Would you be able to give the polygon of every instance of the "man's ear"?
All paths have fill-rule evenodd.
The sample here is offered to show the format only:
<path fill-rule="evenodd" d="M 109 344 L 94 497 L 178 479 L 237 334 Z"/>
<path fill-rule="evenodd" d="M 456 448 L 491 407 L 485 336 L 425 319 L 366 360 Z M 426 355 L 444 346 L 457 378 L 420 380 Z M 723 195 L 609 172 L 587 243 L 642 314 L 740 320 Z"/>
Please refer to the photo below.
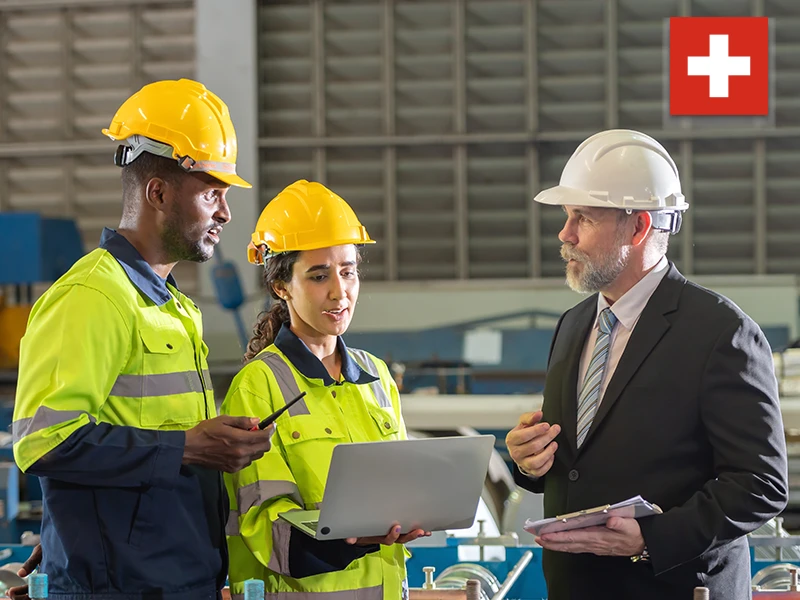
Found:
<path fill-rule="evenodd" d="M 649 233 L 652 229 L 652 215 L 646 211 L 636 211 L 634 223 L 635 227 L 632 240 L 632 245 L 637 246 L 641 245 L 646 239 Z"/>
<path fill-rule="evenodd" d="M 145 198 L 147 203 L 153 208 L 160 211 L 164 211 L 168 203 L 170 192 L 169 185 L 164 179 L 157 177 L 152 177 L 147 183 L 145 187 Z"/>

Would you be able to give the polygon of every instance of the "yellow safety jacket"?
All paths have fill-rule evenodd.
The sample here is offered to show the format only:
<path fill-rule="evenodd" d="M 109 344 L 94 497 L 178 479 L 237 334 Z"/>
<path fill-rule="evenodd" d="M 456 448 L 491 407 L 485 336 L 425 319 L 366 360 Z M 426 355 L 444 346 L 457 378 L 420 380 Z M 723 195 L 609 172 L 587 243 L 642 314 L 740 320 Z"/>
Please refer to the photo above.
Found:
<path fill-rule="evenodd" d="M 225 579 L 228 558 L 223 529 L 227 515 L 227 498 L 219 472 L 182 463 L 186 429 L 216 414 L 199 309 L 178 290 L 173 279 L 161 280 L 124 237 L 106 229 L 100 247 L 82 258 L 34 304 L 23 340 L 13 425 L 14 457 L 21 469 L 41 477 L 44 509 L 42 528 L 43 569 L 49 576 L 50 593 L 62 600 L 111 595 L 119 599 L 151 597 L 155 593 L 166 600 L 214 600 Z"/>
<path fill-rule="evenodd" d="M 364 547 L 351 546 L 342 541 L 317 541 L 277 518 L 280 513 L 300 508 L 316 509 L 322 498 L 334 447 L 341 443 L 406 439 L 406 432 L 401 413 L 397 388 L 384 362 L 365 352 L 347 348 L 340 337 L 338 343 L 342 358 L 342 381 L 335 383 L 321 363 L 285 324 L 274 342 L 251 361 L 235 376 L 221 409 L 224 414 L 267 416 L 303 391 L 308 394 L 277 420 L 271 450 L 244 470 L 224 476 L 232 510 L 226 527 L 230 557 L 229 579 L 234 600 L 242 597 L 246 579 L 264 579 L 269 600 L 397 600 L 407 597 L 405 561 L 408 555 L 403 545 Z"/>

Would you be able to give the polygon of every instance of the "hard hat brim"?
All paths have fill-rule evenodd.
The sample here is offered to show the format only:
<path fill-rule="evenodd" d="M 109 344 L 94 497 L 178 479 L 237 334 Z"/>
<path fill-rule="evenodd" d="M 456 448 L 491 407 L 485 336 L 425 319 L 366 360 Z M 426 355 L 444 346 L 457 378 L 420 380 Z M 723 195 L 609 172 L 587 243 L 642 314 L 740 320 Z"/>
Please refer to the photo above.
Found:
<path fill-rule="evenodd" d="M 534 197 L 534 201 L 542 204 L 558 206 L 580 206 L 610 208 L 619 208 L 608 202 L 596 199 L 584 191 L 560 185 L 542 191 Z"/>
<path fill-rule="evenodd" d="M 541 204 L 552 205 L 609 208 L 623 210 L 676 211 L 684 211 L 689 208 L 689 204 L 685 202 L 683 195 L 679 193 L 680 202 L 671 206 L 649 207 L 638 206 L 634 203 L 620 205 L 611 201 L 603 200 L 593 196 L 585 191 L 561 185 L 541 191 L 533 200 Z"/>
<path fill-rule="evenodd" d="M 226 184 L 237 187 L 248 189 L 252 188 L 252 185 L 236 174 L 219 172 L 220 171 L 208 171 L 207 173 Z"/>
<path fill-rule="evenodd" d="M 108 128 L 103 128 L 101 131 L 104 135 L 115 141 L 119 141 L 123 139 L 122 135 L 115 134 L 111 132 Z"/>

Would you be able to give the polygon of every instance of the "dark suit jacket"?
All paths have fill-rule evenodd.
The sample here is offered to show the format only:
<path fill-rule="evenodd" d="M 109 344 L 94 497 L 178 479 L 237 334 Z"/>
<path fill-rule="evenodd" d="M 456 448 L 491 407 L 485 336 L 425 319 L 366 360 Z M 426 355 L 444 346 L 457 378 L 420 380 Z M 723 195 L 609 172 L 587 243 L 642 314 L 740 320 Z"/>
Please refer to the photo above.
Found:
<path fill-rule="evenodd" d="M 603 397 L 591 429 L 579 452 L 576 448 L 577 369 L 587 335 L 596 318 L 597 294 L 563 314 L 557 326 L 552 343 L 544 393 L 544 421 L 562 426 L 554 463 L 548 474 L 535 481 L 516 471 L 516 483 L 533 492 L 543 492 L 545 517 L 623 500 L 638 494 L 662 507 L 664 514 L 639 520 L 652 561 L 634 563 L 628 558 L 544 551 L 543 564 L 551 600 L 691 600 L 694 586 L 708 586 L 712 600 L 742 600 L 751 597 L 748 543 L 744 536 L 784 510 L 789 495 L 785 441 L 770 347 L 758 325 L 729 300 L 686 280 L 672 264 L 643 311 Z"/>

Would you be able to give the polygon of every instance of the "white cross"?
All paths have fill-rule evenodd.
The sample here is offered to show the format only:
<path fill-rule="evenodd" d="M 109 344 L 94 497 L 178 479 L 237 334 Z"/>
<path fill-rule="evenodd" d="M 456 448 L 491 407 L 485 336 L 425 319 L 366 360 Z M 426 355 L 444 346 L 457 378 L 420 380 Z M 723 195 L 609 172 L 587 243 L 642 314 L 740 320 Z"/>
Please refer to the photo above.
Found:
<path fill-rule="evenodd" d="M 728 35 L 709 35 L 709 41 L 710 51 L 709 56 L 688 56 L 688 76 L 709 76 L 710 98 L 728 98 L 729 76 L 750 76 L 750 57 L 744 56 L 737 56 L 733 57 L 728 55 Z"/>

